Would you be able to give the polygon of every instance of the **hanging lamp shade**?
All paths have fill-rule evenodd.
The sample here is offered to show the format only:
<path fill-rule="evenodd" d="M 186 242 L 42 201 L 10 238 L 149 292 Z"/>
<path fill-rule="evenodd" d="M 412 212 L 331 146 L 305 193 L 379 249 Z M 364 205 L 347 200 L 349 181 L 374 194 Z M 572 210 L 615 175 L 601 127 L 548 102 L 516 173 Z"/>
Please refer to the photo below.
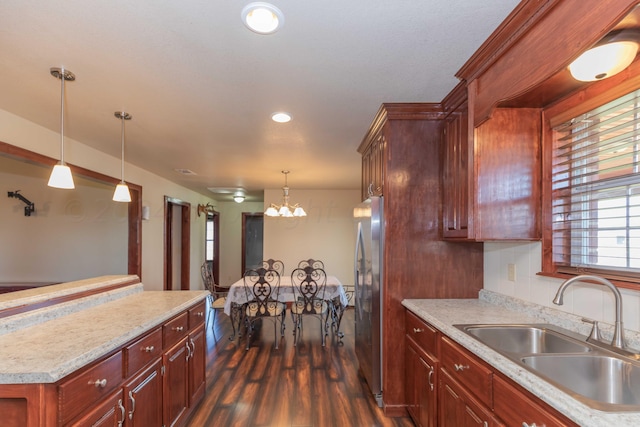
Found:
<path fill-rule="evenodd" d="M 64 107 L 65 85 L 65 81 L 75 81 L 75 75 L 71 72 L 62 68 L 54 68 L 49 69 L 52 76 L 61 80 L 61 129 L 60 134 L 61 138 L 60 143 L 60 160 L 58 164 L 54 166 L 49 178 L 48 183 L 49 187 L 64 189 L 74 189 L 75 186 L 72 174 L 70 168 L 64 163 Z"/>
<path fill-rule="evenodd" d="M 124 179 L 124 162 L 125 164 L 124 155 L 125 133 L 125 120 L 131 120 L 132 116 L 125 112 L 115 112 L 114 115 L 117 118 L 121 120 L 121 179 L 120 183 L 116 186 L 113 197 L 113 201 L 120 202 L 131 202 L 131 197 L 129 189 Z"/>
<path fill-rule="evenodd" d="M 307 215 L 303 208 L 299 204 L 291 205 L 289 203 L 289 188 L 287 184 L 287 175 L 290 171 L 281 171 L 285 176 L 285 185 L 282 187 L 283 191 L 283 201 L 282 205 L 277 205 L 272 203 L 269 207 L 265 210 L 264 215 L 272 217 L 303 217 Z"/>

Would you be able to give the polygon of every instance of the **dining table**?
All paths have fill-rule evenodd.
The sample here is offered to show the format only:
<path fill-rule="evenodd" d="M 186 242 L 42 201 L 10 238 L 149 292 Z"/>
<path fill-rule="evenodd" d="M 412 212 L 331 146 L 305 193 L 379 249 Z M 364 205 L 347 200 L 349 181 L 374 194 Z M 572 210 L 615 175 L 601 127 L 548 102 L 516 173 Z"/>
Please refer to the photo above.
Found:
<path fill-rule="evenodd" d="M 332 275 L 327 275 L 327 277 L 323 299 L 329 303 L 332 328 L 335 334 L 341 339 L 345 336 L 340 330 L 340 325 L 343 314 L 348 304 L 348 299 L 343 285 L 337 277 Z M 235 339 L 236 331 L 236 324 L 238 327 L 237 332 L 240 333 L 240 323 L 242 319 L 242 307 L 252 296 L 251 290 L 245 288 L 244 282 L 244 278 L 240 278 L 230 286 L 224 307 L 224 313 L 231 317 L 233 330 L 231 340 Z M 298 291 L 294 289 L 290 275 L 284 275 L 280 277 L 280 282 L 277 300 L 285 303 L 295 301 Z"/>

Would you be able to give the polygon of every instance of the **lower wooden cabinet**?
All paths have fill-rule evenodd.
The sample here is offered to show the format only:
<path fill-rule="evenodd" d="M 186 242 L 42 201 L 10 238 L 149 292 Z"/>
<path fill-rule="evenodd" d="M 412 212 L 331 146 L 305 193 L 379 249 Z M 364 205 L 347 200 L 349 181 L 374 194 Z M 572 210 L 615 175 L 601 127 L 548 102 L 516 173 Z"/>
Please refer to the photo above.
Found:
<path fill-rule="evenodd" d="M 518 426 L 577 427 L 577 425 L 541 400 L 507 378 L 485 362 L 433 327 L 407 310 L 405 318 L 405 394 L 407 410 L 418 427 L 485 427 Z"/>
<path fill-rule="evenodd" d="M 126 417 L 125 426 L 133 427 L 161 426 L 163 423 L 161 402 L 163 397 L 162 378 L 162 366 L 161 359 L 158 360 L 125 385 L 124 389 Z"/>
<path fill-rule="evenodd" d="M 5 427 L 51 427 L 55 426 L 92 427 L 108 426 L 113 427 L 174 427 L 183 426 L 192 410 L 203 398 L 206 387 L 206 337 L 204 325 L 204 301 L 184 311 L 161 325 L 132 340 L 116 351 L 90 364 L 56 383 L 46 384 L 0 384 L 0 426 Z"/>
<path fill-rule="evenodd" d="M 504 426 L 492 414 L 490 409 L 485 407 L 474 398 L 471 394 L 448 375 L 449 374 L 442 369 L 440 380 L 439 406 L 441 427 L 485 427 Z"/>

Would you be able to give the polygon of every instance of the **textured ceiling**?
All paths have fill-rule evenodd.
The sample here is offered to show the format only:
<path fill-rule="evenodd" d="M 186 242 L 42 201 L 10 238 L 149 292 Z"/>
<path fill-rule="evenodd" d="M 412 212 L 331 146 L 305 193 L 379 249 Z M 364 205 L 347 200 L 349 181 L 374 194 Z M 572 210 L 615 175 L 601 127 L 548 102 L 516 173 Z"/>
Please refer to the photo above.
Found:
<path fill-rule="evenodd" d="M 290 170 L 289 186 L 303 189 L 357 189 L 360 185 L 360 158 L 356 150 L 382 102 L 439 102 L 457 83 L 454 74 L 513 9 L 517 0 L 407 0 L 385 1 L 357 0 L 273 0 L 285 15 L 285 24 L 276 34 L 265 36 L 248 31 L 239 20 L 242 8 L 250 1 L 84 0 L 25 0 L 4 2 L 0 16 L 0 108 L 59 132 L 60 83 L 49 75 L 49 67 L 64 67 L 76 74 L 77 80 L 66 87 L 65 135 L 113 156 L 120 157 L 120 124 L 113 116 L 114 111 L 128 111 L 134 119 L 126 124 L 127 161 L 203 194 L 213 196 L 208 187 L 243 188 L 259 198 L 263 189 L 283 186 L 282 169 Z M 286 125 L 270 121 L 272 111 L 288 110 L 295 119 Z M 196 175 L 186 177 L 173 171 L 177 168 L 192 170 Z"/>

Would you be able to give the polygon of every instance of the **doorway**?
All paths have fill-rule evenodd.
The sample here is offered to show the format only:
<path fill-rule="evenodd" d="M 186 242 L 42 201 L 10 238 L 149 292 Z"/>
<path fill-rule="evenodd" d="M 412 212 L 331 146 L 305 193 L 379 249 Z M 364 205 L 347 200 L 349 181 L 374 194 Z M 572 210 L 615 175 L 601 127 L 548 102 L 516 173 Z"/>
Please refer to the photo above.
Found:
<path fill-rule="evenodd" d="M 164 270 L 164 290 L 190 290 L 190 203 L 177 199 L 165 196 L 165 207 L 164 211 L 165 215 Z"/>
<path fill-rule="evenodd" d="M 263 257 L 263 213 L 242 213 L 242 270 L 241 275 L 244 276 L 244 272 L 248 269 L 261 265 Z"/>
<path fill-rule="evenodd" d="M 214 283 L 218 284 L 219 283 L 219 212 L 213 210 L 206 213 L 205 244 L 205 261 L 210 264 L 211 269 L 214 279 Z"/>

